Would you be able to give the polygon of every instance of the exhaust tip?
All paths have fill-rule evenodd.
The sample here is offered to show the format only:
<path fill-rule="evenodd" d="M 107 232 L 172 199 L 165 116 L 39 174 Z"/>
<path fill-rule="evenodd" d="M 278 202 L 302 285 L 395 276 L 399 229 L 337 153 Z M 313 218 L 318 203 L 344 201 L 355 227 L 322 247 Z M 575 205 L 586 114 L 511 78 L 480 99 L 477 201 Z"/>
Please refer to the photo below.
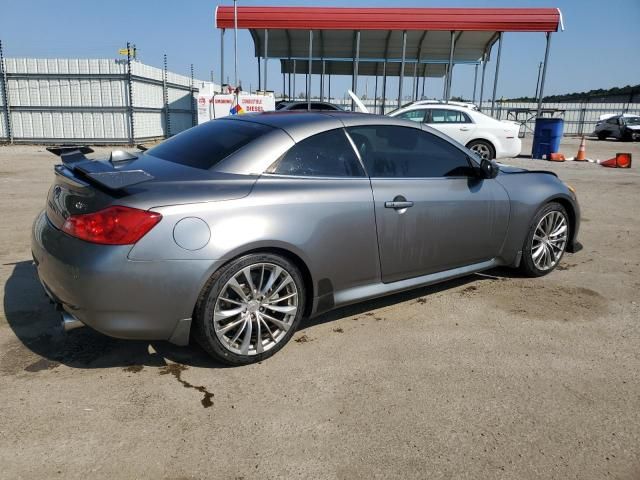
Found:
<path fill-rule="evenodd" d="M 65 332 L 69 332 L 70 331 L 84 326 L 84 324 L 79 320 L 72 315 L 67 312 L 63 310 L 61 314 L 62 319 L 61 320 L 62 327 Z"/>

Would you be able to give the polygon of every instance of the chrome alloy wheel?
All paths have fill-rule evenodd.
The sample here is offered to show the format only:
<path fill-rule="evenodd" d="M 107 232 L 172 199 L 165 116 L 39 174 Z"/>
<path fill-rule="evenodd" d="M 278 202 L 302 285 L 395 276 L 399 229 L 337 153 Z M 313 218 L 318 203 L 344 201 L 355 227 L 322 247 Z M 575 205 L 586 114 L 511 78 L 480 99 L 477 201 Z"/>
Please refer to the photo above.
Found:
<path fill-rule="evenodd" d="M 219 340 L 229 351 L 241 355 L 257 355 L 269 350 L 281 341 L 286 335 L 296 317 L 298 306 L 298 292 L 292 276 L 280 266 L 270 263 L 256 263 L 240 270 L 225 284 L 216 300 L 213 320 L 215 332 Z"/>
<path fill-rule="evenodd" d="M 555 210 L 546 214 L 539 222 L 534 232 L 531 250 L 531 256 L 534 263 L 535 267 L 542 271 L 548 270 L 552 268 L 556 265 L 563 253 L 567 242 L 568 234 L 568 229 L 567 220 L 564 214 L 559 211 Z"/>
<path fill-rule="evenodd" d="M 478 143 L 469 148 L 473 151 L 482 159 L 491 160 L 491 152 L 490 147 L 483 143 Z"/>

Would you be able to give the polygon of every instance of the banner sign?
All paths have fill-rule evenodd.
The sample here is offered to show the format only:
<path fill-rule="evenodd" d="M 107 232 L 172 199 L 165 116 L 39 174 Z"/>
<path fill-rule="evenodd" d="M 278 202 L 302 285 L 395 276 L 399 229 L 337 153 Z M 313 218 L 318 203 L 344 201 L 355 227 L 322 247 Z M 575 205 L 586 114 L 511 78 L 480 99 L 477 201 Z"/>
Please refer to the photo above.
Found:
<path fill-rule="evenodd" d="M 252 113 L 275 110 L 275 98 L 270 95 L 250 95 L 218 94 L 212 95 L 200 94 L 198 98 L 198 124 L 217 118 L 220 118 L 232 115 L 240 115 L 248 113 Z"/>

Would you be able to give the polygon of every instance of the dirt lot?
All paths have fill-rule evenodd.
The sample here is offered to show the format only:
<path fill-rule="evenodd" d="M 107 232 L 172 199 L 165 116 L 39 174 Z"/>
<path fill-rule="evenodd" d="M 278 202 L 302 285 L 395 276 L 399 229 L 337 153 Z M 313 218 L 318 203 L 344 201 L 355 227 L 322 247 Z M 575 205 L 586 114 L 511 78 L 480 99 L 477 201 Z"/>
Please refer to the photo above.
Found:
<path fill-rule="evenodd" d="M 0 291 L 4 304 L 0 316 L 0 478 L 151 478 L 155 479 L 214 478 L 383 478 L 640 479 L 640 144 L 589 141 L 586 155 L 608 159 L 618 151 L 632 151 L 636 163 L 631 170 L 608 169 L 592 164 L 557 164 L 520 158 L 506 163 L 553 170 L 577 189 L 583 210 L 582 253 L 567 255 L 555 273 L 534 281 L 500 270 L 343 309 L 307 323 L 284 350 L 264 363 L 242 368 L 220 368 L 197 347 L 179 348 L 163 342 L 144 343 L 109 339 L 86 328 L 63 335 L 58 326 L 58 316 L 41 291 L 30 260 L 29 233 L 32 220 L 43 205 L 56 159 L 39 147 L 0 147 Z M 563 152 L 573 157 L 578 141 L 566 139 Z"/>

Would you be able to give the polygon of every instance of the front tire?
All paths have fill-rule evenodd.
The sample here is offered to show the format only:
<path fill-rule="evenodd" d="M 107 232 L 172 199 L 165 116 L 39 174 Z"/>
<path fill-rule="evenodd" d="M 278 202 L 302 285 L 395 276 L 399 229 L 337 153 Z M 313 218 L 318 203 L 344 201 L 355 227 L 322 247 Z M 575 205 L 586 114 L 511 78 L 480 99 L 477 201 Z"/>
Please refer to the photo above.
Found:
<path fill-rule="evenodd" d="M 236 366 L 259 362 L 275 354 L 290 340 L 302 318 L 306 299 L 303 279 L 298 267 L 282 256 L 266 253 L 248 254 L 231 262 L 215 273 L 204 288 L 196 306 L 194 329 L 194 337 L 211 356 L 225 364 Z"/>
<path fill-rule="evenodd" d="M 528 232 L 523 248 L 521 268 L 526 275 L 533 277 L 538 277 L 546 275 L 555 269 L 563 256 L 570 234 L 570 226 L 568 214 L 563 206 L 556 202 L 551 202 L 542 207 L 535 215 Z"/>
<path fill-rule="evenodd" d="M 473 151 L 482 159 L 490 160 L 494 159 L 496 155 L 495 150 L 492 144 L 484 140 L 473 140 L 466 145 L 466 147 Z"/>

